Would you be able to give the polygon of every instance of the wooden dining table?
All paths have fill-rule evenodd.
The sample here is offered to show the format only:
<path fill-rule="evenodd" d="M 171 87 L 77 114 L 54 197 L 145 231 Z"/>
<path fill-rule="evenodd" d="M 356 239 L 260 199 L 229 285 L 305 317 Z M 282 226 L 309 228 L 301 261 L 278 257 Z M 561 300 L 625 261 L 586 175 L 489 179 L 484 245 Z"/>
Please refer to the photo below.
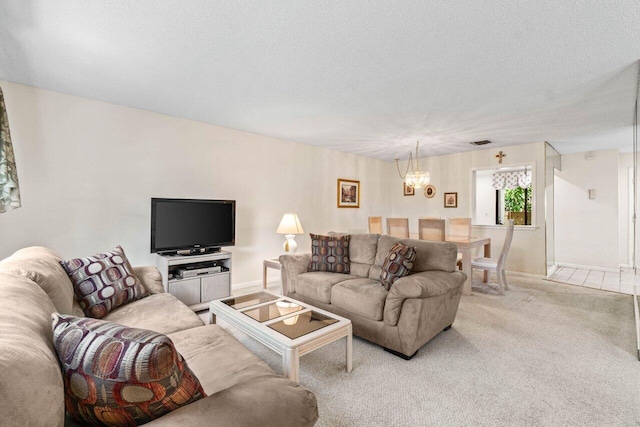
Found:
<path fill-rule="evenodd" d="M 491 254 L 491 239 L 488 237 L 479 237 L 465 238 L 453 236 L 445 236 L 445 241 L 456 244 L 458 248 L 458 252 L 463 254 L 462 263 L 462 270 L 467 276 L 463 288 L 463 295 L 470 295 L 472 287 L 472 271 L 471 267 L 472 253 L 475 248 L 484 247 L 484 257 L 490 258 Z M 484 273 L 484 281 L 488 283 L 489 276 L 489 272 L 485 270 Z"/>

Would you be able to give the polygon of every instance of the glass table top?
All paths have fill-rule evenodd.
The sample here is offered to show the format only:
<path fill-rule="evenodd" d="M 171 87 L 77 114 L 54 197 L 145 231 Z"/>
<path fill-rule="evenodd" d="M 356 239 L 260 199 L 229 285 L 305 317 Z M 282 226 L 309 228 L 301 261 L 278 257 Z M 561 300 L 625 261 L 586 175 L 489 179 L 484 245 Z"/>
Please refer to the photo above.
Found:
<path fill-rule="evenodd" d="M 251 293 L 253 294 L 244 295 L 228 299 L 222 302 L 236 309 L 244 308 L 259 304 L 278 299 L 279 297 L 266 292 Z"/>
<path fill-rule="evenodd" d="M 291 339 L 295 339 L 312 332 L 338 322 L 338 320 L 313 311 L 309 311 L 301 314 L 284 319 L 269 325 L 270 328 L 286 336 Z"/>
<path fill-rule="evenodd" d="M 304 309 L 304 307 L 290 301 L 285 300 L 279 301 L 252 309 L 247 310 L 242 313 L 260 322 L 264 322 L 270 320 Z"/>
<path fill-rule="evenodd" d="M 312 310 L 307 310 L 308 307 L 261 290 L 260 292 L 229 298 L 221 302 L 237 310 L 239 315 L 245 315 L 261 323 L 274 321 L 270 324 L 264 325 L 293 340 L 338 322 L 339 320 Z M 301 312 L 299 315 L 294 313 Z"/>

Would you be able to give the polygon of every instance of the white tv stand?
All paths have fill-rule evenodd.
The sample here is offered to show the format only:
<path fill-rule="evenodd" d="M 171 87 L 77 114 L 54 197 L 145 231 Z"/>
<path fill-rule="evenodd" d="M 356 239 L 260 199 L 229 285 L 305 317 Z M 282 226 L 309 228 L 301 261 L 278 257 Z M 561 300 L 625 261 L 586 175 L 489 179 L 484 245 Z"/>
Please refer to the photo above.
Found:
<path fill-rule="evenodd" d="M 221 250 L 213 253 L 198 255 L 157 255 L 156 265 L 162 275 L 165 291 L 175 296 L 194 311 L 200 311 L 208 309 L 208 303 L 212 300 L 231 296 L 231 252 Z M 175 274 L 176 270 L 185 265 L 203 262 L 216 261 L 228 270 L 217 273 L 209 273 L 187 278 L 180 278 Z"/>

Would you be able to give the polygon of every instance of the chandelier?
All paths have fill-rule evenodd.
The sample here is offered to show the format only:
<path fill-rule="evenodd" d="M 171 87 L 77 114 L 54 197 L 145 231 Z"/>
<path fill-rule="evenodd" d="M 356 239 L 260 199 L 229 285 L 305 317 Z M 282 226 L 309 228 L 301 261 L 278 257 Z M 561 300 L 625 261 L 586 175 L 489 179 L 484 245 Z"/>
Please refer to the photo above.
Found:
<path fill-rule="evenodd" d="M 409 187 L 418 189 L 422 187 L 426 187 L 430 182 L 430 173 L 427 171 L 423 171 L 419 170 L 418 162 L 419 140 L 416 144 L 415 163 L 415 168 L 414 165 L 412 153 L 409 154 L 409 161 L 404 176 L 400 171 L 398 158 L 395 159 L 399 175 L 404 180 L 406 185 Z"/>

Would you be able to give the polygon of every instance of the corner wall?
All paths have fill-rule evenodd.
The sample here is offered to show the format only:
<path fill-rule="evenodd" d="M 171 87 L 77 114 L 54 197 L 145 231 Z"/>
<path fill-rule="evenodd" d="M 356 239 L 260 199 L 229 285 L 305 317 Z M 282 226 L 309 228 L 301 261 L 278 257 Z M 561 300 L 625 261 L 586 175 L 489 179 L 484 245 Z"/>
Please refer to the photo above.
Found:
<path fill-rule="evenodd" d="M 233 253 L 233 284 L 256 282 L 261 279 L 263 259 L 281 254 L 284 237 L 274 233 L 284 212 L 297 211 L 305 232 L 323 233 L 330 230 L 365 231 L 369 214 L 389 215 L 387 162 L 372 159 L 87 99 L 7 82 L 0 81 L 5 97 L 16 157 L 23 207 L 0 215 L 0 259 L 25 246 L 40 245 L 52 248 L 65 258 L 91 255 L 122 244 L 133 265 L 155 264 L 155 258 L 150 252 L 150 197 L 237 199 L 236 247 L 229 248 Z M 361 181 L 361 207 L 357 209 L 337 209 L 336 204 L 337 178 L 357 179 Z M 311 244 L 307 234 L 296 237 L 301 253 Z"/>
<path fill-rule="evenodd" d="M 586 153 L 566 154 L 562 156 L 562 171 L 556 172 L 555 187 L 555 256 L 558 264 L 570 264 L 617 269 L 620 263 L 619 250 L 619 155 L 617 150 L 594 151 L 592 160 L 586 159 Z M 595 189 L 595 199 L 589 199 L 588 190 Z"/>
<path fill-rule="evenodd" d="M 477 169 L 531 163 L 535 163 L 535 227 L 516 227 L 510 252 L 506 266 L 507 270 L 539 275 L 546 275 L 545 247 L 545 218 L 544 211 L 545 189 L 545 142 L 488 149 L 442 156 L 429 157 L 420 159 L 421 168 L 425 168 L 431 173 L 431 183 L 436 187 L 437 195 L 429 200 L 418 190 L 414 196 L 403 196 L 402 181 L 398 175 L 395 163 L 390 163 L 388 167 L 388 180 L 390 184 L 390 196 L 393 217 L 409 217 L 410 233 L 418 233 L 418 218 L 428 216 L 444 218 L 463 217 L 472 217 L 472 170 Z M 492 241 L 492 257 L 497 257 L 501 251 L 505 235 L 505 226 L 474 226 L 471 233 L 477 237 L 490 237 Z M 444 208 L 444 192 L 458 192 L 458 208 Z M 500 165 L 494 156 L 500 149 L 507 154 Z M 406 166 L 406 159 L 401 165 L 401 169 Z"/>

